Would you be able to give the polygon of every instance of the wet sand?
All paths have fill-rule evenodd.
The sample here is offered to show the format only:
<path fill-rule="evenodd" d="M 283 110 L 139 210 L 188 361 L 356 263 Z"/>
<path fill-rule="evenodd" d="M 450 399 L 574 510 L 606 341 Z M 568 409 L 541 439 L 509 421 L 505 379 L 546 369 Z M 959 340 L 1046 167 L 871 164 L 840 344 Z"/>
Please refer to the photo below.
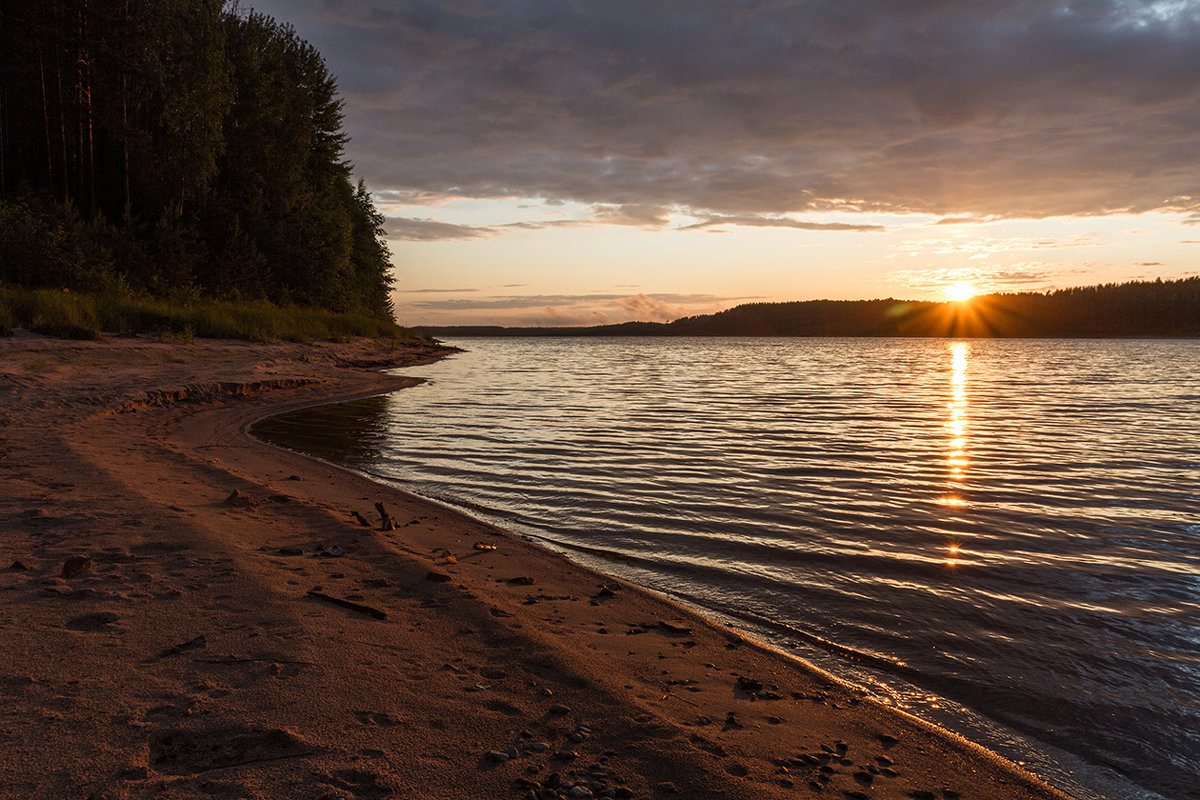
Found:
<path fill-rule="evenodd" d="M 253 421 L 284 410 L 394 390 L 411 383 L 377 370 L 438 358 L 436 348 L 391 349 L 374 342 L 305 345 L 196 342 L 184 345 L 129 339 L 77 343 L 19 335 L 0 343 L 0 687 L 0 798 L 496 798 L 613 796 L 639 798 L 1065 798 L 988 751 L 876 704 L 861 693 L 664 600 L 595 573 L 505 532 L 327 464 L 261 443 L 246 432 Z M 375 503 L 391 516 L 385 527 Z"/>

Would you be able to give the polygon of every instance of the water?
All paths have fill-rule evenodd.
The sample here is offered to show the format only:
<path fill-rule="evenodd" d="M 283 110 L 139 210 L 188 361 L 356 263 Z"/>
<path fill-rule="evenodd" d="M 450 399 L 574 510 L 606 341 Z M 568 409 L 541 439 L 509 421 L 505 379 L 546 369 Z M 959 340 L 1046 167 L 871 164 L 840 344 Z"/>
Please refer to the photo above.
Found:
<path fill-rule="evenodd" d="M 439 364 L 402 371 L 429 377 L 429 383 L 394 395 L 287 415 L 260 426 L 261 435 L 340 462 L 551 543 L 576 559 L 700 606 L 865 687 L 882 699 L 979 740 L 1083 798 L 1200 798 L 1200 341 L 1126 341 L 791 339 L 538 339 L 455 340 L 468 351 Z"/>

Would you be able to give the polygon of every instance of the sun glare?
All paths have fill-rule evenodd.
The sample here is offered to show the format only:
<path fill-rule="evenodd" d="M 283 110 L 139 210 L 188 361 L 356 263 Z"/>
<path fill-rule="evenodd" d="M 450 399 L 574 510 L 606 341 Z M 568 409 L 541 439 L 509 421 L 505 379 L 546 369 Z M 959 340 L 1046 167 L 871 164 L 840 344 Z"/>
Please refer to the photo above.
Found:
<path fill-rule="evenodd" d="M 962 282 L 947 286 L 943 290 L 949 299 L 956 302 L 963 302 L 968 300 L 975 295 L 975 290 L 971 284 Z"/>

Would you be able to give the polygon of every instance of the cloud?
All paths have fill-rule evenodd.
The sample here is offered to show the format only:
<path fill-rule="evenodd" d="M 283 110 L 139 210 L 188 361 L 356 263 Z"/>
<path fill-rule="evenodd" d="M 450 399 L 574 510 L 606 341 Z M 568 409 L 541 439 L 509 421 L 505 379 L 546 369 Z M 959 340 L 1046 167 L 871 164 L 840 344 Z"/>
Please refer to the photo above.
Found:
<path fill-rule="evenodd" d="M 1000 269 L 954 268 L 903 270 L 893 272 L 888 276 L 894 281 L 914 290 L 926 293 L 936 291 L 957 283 L 970 283 L 981 291 L 1029 290 L 1034 287 L 1048 288 L 1051 281 L 1062 277 L 1063 269 L 1036 261 Z"/>
<path fill-rule="evenodd" d="M 474 298 L 422 299 L 405 302 L 407 293 L 399 292 L 399 305 L 407 324 L 445 325 L 476 324 L 524 326 L 602 325 L 629 321 L 668 321 L 684 316 L 716 312 L 739 302 L 763 299 L 759 297 L 736 297 L 707 294 L 661 293 L 610 293 L 503 295 Z"/>
<path fill-rule="evenodd" d="M 431 205 L 445 198 L 530 197 L 631 210 L 673 208 L 698 215 L 777 217 L 826 210 L 926 213 L 951 218 L 1012 218 L 1160 210 L 1200 216 L 1200 173 L 1195 169 L 1200 127 L 1200 17 L 1195 0 L 1152 4 L 1121 0 L 985 2 L 854 0 L 691 0 L 609 0 L 603 3 L 395 0 L 258 0 L 255 7 L 291 22 L 323 52 L 345 95 L 351 158 L 374 191 Z M 410 235 L 445 236 L 450 229 L 419 225 L 404 229 Z"/>
<path fill-rule="evenodd" d="M 492 235 L 492 229 L 444 222 L 428 219 L 390 217 L 385 220 L 385 227 L 388 237 L 395 240 L 416 241 L 465 240 L 488 238 Z"/>
<path fill-rule="evenodd" d="M 422 218 L 391 217 L 386 220 L 387 235 L 393 240 L 426 241 L 488 239 L 520 231 L 537 231 L 555 228 L 577 228 L 601 225 L 626 225 L 667 230 L 670 220 L 667 211 L 659 207 L 635 205 L 615 206 L 600 205 L 591 209 L 594 213 L 589 217 L 542 220 L 528 220 L 485 226 L 472 226 Z M 769 227 L 814 231 L 880 232 L 886 230 L 882 225 L 835 222 L 814 222 L 774 216 L 740 215 L 717 215 L 671 229 L 682 231 L 705 229 L 718 229 L 724 226 Z"/>
<path fill-rule="evenodd" d="M 1107 240 L 1088 235 L 1079 235 L 1065 239 L 1037 239 L 1025 237 L 997 237 L 967 236 L 939 239 L 918 239 L 901 243 L 898 247 L 898 251 L 910 253 L 960 254 L 973 258 L 982 258 L 994 253 L 1032 251 L 1037 250 L 1094 247 L 1101 247 L 1111 243 Z"/>
<path fill-rule="evenodd" d="M 629 312 L 632 318 L 639 321 L 667 322 L 687 315 L 688 311 L 685 307 L 677 305 L 639 293 L 639 294 L 617 300 L 619 306 Z"/>
<path fill-rule="evenodd" d="M 996 221 L 1000 218 L 991 214 L 984 216 L 967 216 L 945 217 L 933 223 L 938 226 L 947 225 L 974 224 L 982 224 Z"/>
<path fill-rule="evenodd" d="M 423 300 L 407 304 L 414 308 L 444 310 L 507 310 L 584 304 L 613 303 L 622 308 L 663 308 L 668 304 L 681 305 L 718 304 L 751 298 L 737 297 L 725 297 L 709 294 L 683 294 L 661 293 L 629 295 L 610 293 L 589 293 L 572 295 L 518 295 L 496 296 L 476 299 L 470 298 L 460 298 L 444 300 Z"/>
<path fill-rule="evenodd" d="M 728 225 L 748 227 L 774 227 L 816 231 L 880 232 L 885 230 L 884 226 L 873 224 L 859 224 L 836 222 L 823 223 L 798 220 L 785 217 L 746 215 L 715 215 L 681 228 L 683 230 L 718 227 Z"/>

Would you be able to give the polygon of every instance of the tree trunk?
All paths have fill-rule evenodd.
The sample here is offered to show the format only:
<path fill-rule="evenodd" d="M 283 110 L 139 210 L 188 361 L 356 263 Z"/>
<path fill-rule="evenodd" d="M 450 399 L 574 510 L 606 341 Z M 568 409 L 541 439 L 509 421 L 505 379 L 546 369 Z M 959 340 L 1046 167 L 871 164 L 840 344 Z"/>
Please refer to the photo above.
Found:
<path fill-rule="evenodd" d="M 95 214 L 94 135 L 93 130 L 90 64 L 90 57 L 87 45 L 87 4 L 85 0 L 77 14 L 78 32 L 79 39 L 77 48 L 76 77 L 80 167 L 79 172 L 79 194 L 81 201 L 86 202 L 85 213 L 90 218 L 94 218 Z"/>
<path fill-rule="evenodd" d="M 46 87 L 44 57 L 40 39 L 38 45 L 38 54 L 43 110 L 45 140 L 46 146 L 46 158 L 48 175 L 47 185 L 53 192 L 55 184 L 52 155 L 53 151 Z"/>

